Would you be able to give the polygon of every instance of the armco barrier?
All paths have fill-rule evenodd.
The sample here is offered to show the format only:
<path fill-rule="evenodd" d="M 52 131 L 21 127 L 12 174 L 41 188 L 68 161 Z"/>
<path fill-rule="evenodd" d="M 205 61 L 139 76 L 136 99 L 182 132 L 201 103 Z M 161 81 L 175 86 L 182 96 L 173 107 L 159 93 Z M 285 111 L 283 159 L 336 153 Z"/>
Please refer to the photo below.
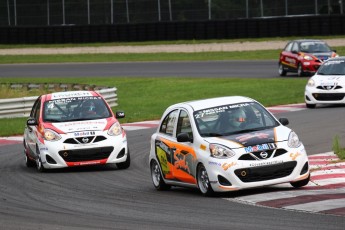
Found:
<path fill-rule="evenodd" d="M 29 97 L 18 98 L 4 99 L 0 99 L 0 118 L 26 117 L 29 116 L 32 107 L 34 103 L 38 96 L 33 96 Z M 111 107 L 117 106 L 117 92 L 116 94 L 117 89 L 115 88 L 108 88 L 106 89 L 94 90 L 100 93 Z"/>

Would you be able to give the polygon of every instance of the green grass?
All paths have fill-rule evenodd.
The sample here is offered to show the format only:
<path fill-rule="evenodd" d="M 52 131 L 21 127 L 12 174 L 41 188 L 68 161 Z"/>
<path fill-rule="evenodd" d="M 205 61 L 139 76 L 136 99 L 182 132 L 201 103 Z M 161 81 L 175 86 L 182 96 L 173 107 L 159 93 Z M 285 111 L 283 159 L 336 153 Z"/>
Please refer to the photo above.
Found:
<path fill-rule="evenodd" d="M 125 53 L 103 54 L 80 54 L 58 55 L 0 55 L 0 64 L 29 63 L 55 63 L 78 62 L 123 62 L 146 61 L 194 61 L 217 60 L 247 60 L 270 59 L 278 60 L 280 50 L 267 50 L 267 51 L 225 52 L 211 52 L 189 53 L 142 53 L 138 54 L 134 53 Z"/>
<path fill-rule="evenodd" d="M 168 106 L 174 103 L 190 100 L 221 96 L 238 95 L 249 96 L 261 102 L 266 106 L 294 103 L 304 103 L 303 94 L 307 78 L 293 78 L 257 79 L 209 78 L 135 78 L 103 78 L 95 77 L 93 78 L 86 78 L 83 83 L 87 84 L 114 87 L 117 87 L 118 102 L 119 106 L 113 108 L 113 110 L 124 110 L 126 114 L 126 118 L 120 121 L 124 123 L 147 120 L 157 120 Z M 0 119 L 0 136 L 9 136 L 22 134 L 25 122 L 25 118 L 14 118 L 12 119 Z M 75 83 L 75 79 L 69 78 L 63 79 L 59 78 L 39 79 L 17 78 L 13 79 L 9 78 L 1 78 L 0 83 L 57 83 L 61 82 L 68 83 Z"/>
<path fill-rule="evenodd" d="M 52 48 L 75 47 L 93 47 L 116 46 L 134 46 L 157 45 L 161 45 L 168 44 L 166 45 L 183 44 L 201 44 L 218 43 L 241 42 L 246 42 L 275 41 L 287 41 L 297 39 L 301 39 L 301 37 L 290 36 L 292 37 L 281 37 L 259 38 L 255 38 L 233 39 L 224 39 L 218 40 L 220 39 L 200 40 L 182 40 L 160 41 L 154 41 L 132 42 L 118 42 L 96 43 L 84 43 L 76 44 L 72 43 L 60 44 L 0 44 L 0 49 L 23 48 Z M 337 36 L 331 35 L 333 36 L 307 36 L 302 38 L 319 39 L 326 39 L 345 38 L 345 35 L 335 35 Z"/>
<path fill-rule="evenodd" d="M 338 156 L 340 160 L 345 160 L 345 148 L 341 146 L 339 141 L 339 137 L 340 136 L 336 135 L 333 140 L 333 144 L 332 149 L 337 156 Z"/>
<path fill-rule="evenodd" d="M 0 55 L 0 64 L 29 63 L 57 63 L 80 62 L 124 62 L 157 61 L 197 61 L 220 60 L 276 60 L 278 61 L 280 50 L 265 50 L 263 51 L 244 51 L 222 52 L 210 52 L 188 53 L 142 53 L 138 54 L 132 53 L 98 54 L 79 54 L 57 55 Z M 334 47 L 339 55 L 345 55 L 345 47 Z"/>

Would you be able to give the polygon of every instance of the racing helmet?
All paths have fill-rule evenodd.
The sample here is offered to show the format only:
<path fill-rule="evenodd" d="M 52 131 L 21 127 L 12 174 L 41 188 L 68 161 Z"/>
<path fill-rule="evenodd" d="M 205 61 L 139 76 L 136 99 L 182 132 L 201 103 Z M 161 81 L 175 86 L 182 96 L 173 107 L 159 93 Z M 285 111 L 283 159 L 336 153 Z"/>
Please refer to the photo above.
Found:
<path fill-rule="evenodd" d="M 233 110 L 230 115 L 230 124 L 235 127 L 238 127 L 246 121 L 246 115 L 242 108 L 238 108 L 234 110 Z"/>
<path fill-rule="evenodd" d="M 82 105 L 82 113 L 87 115 L 88 114 L 95 114 L 96 112 L 96 107 L 93 101 L 89 100 L 87 101 L 85 101 Z"/>

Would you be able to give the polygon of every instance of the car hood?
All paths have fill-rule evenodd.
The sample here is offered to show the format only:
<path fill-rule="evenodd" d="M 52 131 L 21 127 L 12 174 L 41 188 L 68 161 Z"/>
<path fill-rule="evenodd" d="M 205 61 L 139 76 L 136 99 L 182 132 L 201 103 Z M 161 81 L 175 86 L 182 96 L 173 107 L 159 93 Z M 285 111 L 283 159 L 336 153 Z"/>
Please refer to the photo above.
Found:
<path fill-rule="evenodd" d="M 321 52 L 323 53 L 317 52 L 319 53 L 310 53 L 310 54 L 323 61 L 327 60 L 328 59 L 332 56 L 333 52 Z"/>
<path fill-rule="evenodd" d="M 58 123 L 52 123 L 52 125 L 63 132 L 68 133 L 72 132 L 87 131 L 100 131 L 104 130 L 107 125 L 107 120 L 105 119 L 99 119 L 95 120 L 77 121 Z"/>
<path fill-rule="evenodd" d="M 216 143 L 224 145 L 230 148 L 238 148 L 254 146 L 265 144 L 273 144 L 277 142 L 286 141 L 291 131 L 290 129 L 282 125 L 277 127 L 270 129 L 263 130 L 231 135 L 227 136 L 206 138 L 209 143 Z"/>
<path fill-rule="evenodd" d="M 324 87 L 331 86 L 339 86 L 337 85 L 345 86 L 345 76 L 343 75 L 317 75 L 317 74 L 312 77 L 312 78 L 314 81 L 316 86 L 326 86 Z"/>

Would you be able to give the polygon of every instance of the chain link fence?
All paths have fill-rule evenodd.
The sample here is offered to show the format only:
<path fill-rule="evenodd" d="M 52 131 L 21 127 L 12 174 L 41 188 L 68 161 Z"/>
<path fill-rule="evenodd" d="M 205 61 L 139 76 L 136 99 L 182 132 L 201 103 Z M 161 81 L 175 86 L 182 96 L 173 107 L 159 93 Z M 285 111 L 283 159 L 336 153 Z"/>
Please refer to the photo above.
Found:
<path fill-rule="evenodd" d="M 0 26 L 44 26 L 67 25 L 103 25 L 116 24 L 139 23 L 165 22 L 216 20 L 225 20 L 243 18 L 272 17 L 277 17 L 299 15 L 344 14 L 343 4 L 345 0 L 0 0 Z"/>

